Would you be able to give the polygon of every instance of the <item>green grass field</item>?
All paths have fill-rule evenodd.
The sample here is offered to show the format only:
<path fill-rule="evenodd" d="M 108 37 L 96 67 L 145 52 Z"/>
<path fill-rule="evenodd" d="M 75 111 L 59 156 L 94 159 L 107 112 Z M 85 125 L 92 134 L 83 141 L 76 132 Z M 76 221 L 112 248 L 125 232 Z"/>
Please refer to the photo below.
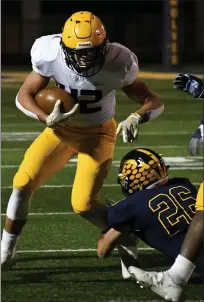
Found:
<path fill-rule="evenodd" d="M 18 243 L 17 250 L 18 261 L 15 267 L 10 271 L 2 272 L 2 301 L 11 301 L 28 302 L 35 301 L 42 302 L 61 301 L 112 302 L 152 300 L 162 300 L 149 290 L 140 289 L 134 281 L 123 280 L 121 276 L 120 263 L 117 253 L 113 252 L 112 256 L 105 260 L 98 259 L 96 253 L 96 240 L 99 234 L 98 230 L 73 212 L 70 203 L 70 196 L 77 162 L 74 160 L 37 191 L 32 202 L 29 220 Z M 147 80 L 146 82 L 160 95 L 165 104 L 165 111 L 156 121 L 141 125 L 138 140 L 131 144 L 124 145 L 121 137 L 118 137 L 112 170 L 102 190 L 101 199 L 104 200 L 109 197 L 116 199 L 123 197 L 120 189 L 116 182 L 119 161 L 124 154 L 133 148 L 139 146 L 146 146 L 162 154 L 171 165 L 170 176 L 180 176 L 189 177 L 197 187 L 203 178 L 203 166 L 202 157 L 189 157 L 188 152 L 188 141 L 192 133 L 197 127 L 202 115 L 202 101 L 194 100 L 184 93 L 173 90 L 171 80 Z M 24 116 L 15 106 L 15 96 L 21 83 L 6 83 L 2 83 L 2 174 L 2 227 L 4 222 L 7 203 L 12 187 L 12 179 L 22 159 L 26 149 L 37 135 L 44 127 L 41 123 Z M 173 262 L 161 254 L 151 250 L 141 243 L 139 257 L 141 267 L 149 269 L 162 269 L 168 266 Z M 194 300 L 204 301 L 204 287 L 199 276 L 193 275 L 186 290 L 188 300 Z M 133 101 L 127 99 L 122 93 L 118 91 L 116 114 L 116 120 L 120 121 L 136 109 Z"/>

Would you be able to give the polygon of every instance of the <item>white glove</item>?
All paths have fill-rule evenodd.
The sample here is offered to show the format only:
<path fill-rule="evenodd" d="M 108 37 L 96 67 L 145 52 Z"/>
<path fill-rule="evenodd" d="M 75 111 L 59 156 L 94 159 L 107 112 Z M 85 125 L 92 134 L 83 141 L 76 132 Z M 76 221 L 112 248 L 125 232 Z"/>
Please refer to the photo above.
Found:
<path fill-rule="evenodd" d="M 116 133 L 118 135 L 122 130 L 123 141 L 124 143 L 131 142 L 136 138 L 139 130 L 139 125 L 141 118 L 141 117 L 139 114 L 135 113 L 133 114 L 132 114 L 125 120 L 119 123 Z"/>
<path fill-rule="evenodd" d="M 46 119 L 46 123 L 48 127 L 53 128 L 59 123 L 69 119 L 70 117 L 74 116 L 77 112 L 79 108 L 79 104 L 78 103 L 69 111 L 65 113 L 61 113 L 60 108 L 61 104 L 61 100 L 59 99 L 58 99 L 55 104 L 53 110 L 50 114 Z"/>

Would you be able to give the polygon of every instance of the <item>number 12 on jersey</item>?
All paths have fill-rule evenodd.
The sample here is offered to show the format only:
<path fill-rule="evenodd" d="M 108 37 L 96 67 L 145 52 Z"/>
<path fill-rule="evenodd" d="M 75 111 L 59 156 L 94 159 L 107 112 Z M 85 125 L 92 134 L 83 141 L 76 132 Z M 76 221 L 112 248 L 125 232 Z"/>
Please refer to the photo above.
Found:
<path fill-rule="evenodd" d="M 102 98 L 102 91 L 100 90 L 83 90 L 71 89 L 71 94 L 77 103 L 78 102 L 80 105 L 80 113 L 82 114 L 86 114 L 93 113 L 101 111 L 101 106 L 98 104 L 97 104 Z"/>

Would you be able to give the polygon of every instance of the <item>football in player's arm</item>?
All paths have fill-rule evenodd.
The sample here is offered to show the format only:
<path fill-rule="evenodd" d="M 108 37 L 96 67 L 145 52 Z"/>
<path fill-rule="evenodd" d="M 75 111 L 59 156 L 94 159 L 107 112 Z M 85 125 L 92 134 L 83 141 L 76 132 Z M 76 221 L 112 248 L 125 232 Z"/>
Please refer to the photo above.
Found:
<path fill-rule="evenodd" d="M 123 121 L 119 123 L 116 132 L 117 134 L 122 133 L 124 143 L 131 142 L 137 137 L 139 124 L 150 121 L 158 117 L 164 111 L 164 106 L 159 96 L 154 92 L 150 88 L 146 83 L 136 78 L 138 73 L 138 63 L 135 56 L 131 55 L 132 59 L 130 61 L 131 67 L 126 72 L 123 79 L 121 88 L 126 95 L 133 100 L 142 105 L 140 109 L 131 114 Z M 76 104 L 71 113 L 60 113 L 60 102 L 57 102 L 53 111 L 49 116 L 39 108 L 35 102 L 34 97 L 39 91 L 47 86 L 51 78 L 40 74 L 34 62 L 33 67 L 34 71 L 31 72 L 24 82 L 19 91 L 16 100 L 17 107 L 27 115 L 44 123 L 49 127 L 57 127 L 60 122 L 69 122 L 70 117 L 74 116 L 80 110 L 79 103 Z M 117 63 L 124 64 L 124 62 L 115 62 Z M 32 51 L 35 52 L 35 47 Z"/>
<path fill-rule="evenodd" d="M 103 228 L 107 226 L 106 215 L 106 205 L 99 203 L 99 193 L 105 179 L 110 171 L 116 139 L 116 123 L 114 119 L 116 98 L 116 90 L 121 89 L 131 98 L 141 105 L 140 109 L 133 113 L 118 125 L 117 134 L 122 132 L 125 143 L 136 138 L 139 124 L 157 118 L 162 112 L 164 107 L 158 95 L 151 90 L 145 83 L 137 79 L 138 69 L 138 61 L 136 55 L 121 44 L 109 42 L 104 26 L 98 17 L 89 12 L 79 12 L 74 14 L 66 21 L 62 33 L 45 36 L 36 39 L 31 50 L 32 71 L 24 81 L 16 97 L 16 105 L 23 113 L 44 123 L 47 127 L 29 147 L 19 168 L 13 179 L 13 190 L 8 202 L 5 226 L 3 231 L 1 249 L 1 261 L 3 268 L 11 265 L 15 255 L 16 244 L 23 227 L 27 221 L 31 199 L 37 189 L 54 174 L 64 167 L 74 155 L 78 155 L 77 167 L 72 192 L 71 202 L 74 211 L 98 227 Z M 74 97 L 76 104 L 70 112 L 63 113 L 60 111 L 61 101 L 56 102 L 53 110 L 49 115 L 39 108 L 35 100 L 36 94 L 48 85 L 51 78 Z"/>
<path fill-rule="evenodd" d="M 191 244 L 196 244 L 197 248 L 196 253 L 194 253 L 194 263 L 192 263 L 179 254 L 181 246 L 187 233 L 191 220 L 194 216 L 195 210 L 203 215 L 203 206 L 202 197 L 199 192 L 196 202 L 197 191 L 190 181 L 185 178 L 175 178 L 169 179 L 167 171 L 168 169 L 163 160 L 158 154 L 151 150 L 143 148 L 139 148 L 126 154 L 121 161 L 118 180 L 126 197 L 125 199 L 110 204 L 108 208 L 108 222 L 109 228 L 105 229 L 98 240 L 98 256 L 102 258 L 107 257 L 117 244 L 120 244 L 122 238 L 130 233 L 134 233 L 138 237 L 150 246 L 164 253 L 177 261 L 176 267 L 165 272 L 154 274 L 155 278 L 150 278 L 152 274 L 130 265 L 128 270 L 131 276 L 137 277 L 139 281 L 149 283 L 145 281 L 153 282 L 151 289 L 166 299 L 174 299 L 171 301 L 179 301 L 183 290 L 183 286 L 188 280 L 194 269 L 200 273 L 204 272 L 203 254 L 204 250 L 198 250 L 197 239 L 191 239 Z M 201 228 L 201 224 L 198 229 L 202 233 Z M 172 201 L 176 199 L 176 204 Z"/>

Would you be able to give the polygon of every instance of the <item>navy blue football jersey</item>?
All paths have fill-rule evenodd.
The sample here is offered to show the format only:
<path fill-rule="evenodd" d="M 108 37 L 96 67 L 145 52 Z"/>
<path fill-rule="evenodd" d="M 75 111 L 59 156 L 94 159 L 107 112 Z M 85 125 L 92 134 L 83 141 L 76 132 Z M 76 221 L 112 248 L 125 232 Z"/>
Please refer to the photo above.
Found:
<path fill-rule="evenodd" d="M 178 255 L 190 223 L 195 213 L 195 206 L 197 191 L 193 184 L 187 178 L 171 178 L 165 186 L 143 190 L 136 192 L 126 198 L 115 203 L 108 208 L 108 226 L 116 229 L 124 224 L 129 225 L 134 233 L 150 246 L 174 258 Z"/>

